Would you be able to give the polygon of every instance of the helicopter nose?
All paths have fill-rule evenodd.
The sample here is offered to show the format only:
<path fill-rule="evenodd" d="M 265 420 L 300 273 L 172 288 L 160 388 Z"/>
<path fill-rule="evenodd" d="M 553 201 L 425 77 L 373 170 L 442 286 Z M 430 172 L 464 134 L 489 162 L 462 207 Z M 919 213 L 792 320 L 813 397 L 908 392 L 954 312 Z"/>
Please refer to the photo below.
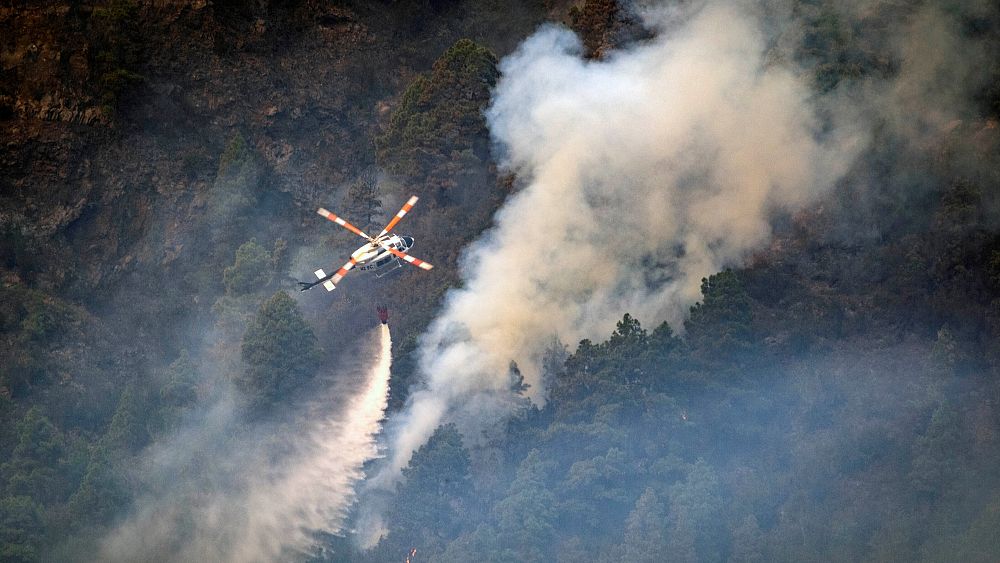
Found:
<path fill-rule="evenodd" d="M 414 237 L 404 236 L 402 239 L 406 248 L 408 248 L 412 247 L 414 242 Z"/>

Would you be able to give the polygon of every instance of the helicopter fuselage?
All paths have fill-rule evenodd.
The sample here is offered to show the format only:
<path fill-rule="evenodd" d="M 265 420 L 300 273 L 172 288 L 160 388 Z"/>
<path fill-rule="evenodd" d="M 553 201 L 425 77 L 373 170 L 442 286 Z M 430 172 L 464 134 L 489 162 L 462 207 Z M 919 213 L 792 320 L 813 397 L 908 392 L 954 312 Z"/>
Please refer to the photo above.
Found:
<path fill-rule="evenodd" d="M 372 271 L 394 263 L 398 263 L 398 258 L 381 246 L 370 242 L 360 247 L 350 256 L 357 261 L 357 268 L 362 271 Z M 414 238 L 407 236 L 392 235 L 383 241 L 389 246 L 401 252 L 405 252 L 414 245 Z"/>
<path fill-rule="evenodd" d="M 313 272 L 318 281 L 312 282 L 298 281 L 300 291 L 305 291 L 320 284 L 328 291 L 334 291 L 336 284 L 354 268 L 365 271 L 373 271 L 392 264 L 401 268 L 404 262 L 426 271 L 433 268 L 432 264 L 404 252 L 414 245 L 413 237 L 390 234 L 392 230 L 417 202 L 418 198 L 414 195 L 410 198 L 375 238 L 367 234 L 341 217 L 323 208 L 316 209 L 318 214 L 369 241 L 352 253 L 351 259 L 332 274 L 328 274 L 321 268 Z M 385 272 L 376 273 L 376 277 L 381 277 L 395 268 L 391 268 Z"/>

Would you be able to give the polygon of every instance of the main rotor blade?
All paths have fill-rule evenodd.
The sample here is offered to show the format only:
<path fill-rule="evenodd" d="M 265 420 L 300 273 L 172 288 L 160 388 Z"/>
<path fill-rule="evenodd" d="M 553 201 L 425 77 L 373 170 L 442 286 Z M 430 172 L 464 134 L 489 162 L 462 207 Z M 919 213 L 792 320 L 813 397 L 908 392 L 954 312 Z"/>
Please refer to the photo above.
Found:
<path fill-rule="evenodd" d="M 319 208 L 317 211 L 318 214 L 343 227 L 360 236 L 370 241 L 373 239 L 371 237 L 356 227 L 337 215 L 323 208 Z"/>
<path fill-rule="evenodd" d="M 381 232 L 378 236 L 379 238 L 389 233 L 398 223 L 412 208 L 417 202 L 419 198 L 413 194 L 400 210 L 385 228 Z"/>
<path fill-rule="evenodd" d="M 315 283 L 298 282 L 302 291 L 308 290 L 316 285 L 321 284 L 329 291 L 334 290 L 338 282 L 358 263 L 353 257 L 333 274 L 328 275 L 321 269 L 315 271 L 314 273 L 318 279 Z"/>
<path fill-rule="evenodd" d="M 398 257 L 411 264 L 425 270 L 429 270 L 433 268 L 432 264 L 409 255 L 394 248 L 385 243 L 380 243 L 381 247 Z"/>
<path fill-rule="evenodd" d="M 349 261 L 342 266 L 329 280 L 333 284 L 339 283 L 342 278 L 357 264 L 357 260 L 352 257 Z"/>

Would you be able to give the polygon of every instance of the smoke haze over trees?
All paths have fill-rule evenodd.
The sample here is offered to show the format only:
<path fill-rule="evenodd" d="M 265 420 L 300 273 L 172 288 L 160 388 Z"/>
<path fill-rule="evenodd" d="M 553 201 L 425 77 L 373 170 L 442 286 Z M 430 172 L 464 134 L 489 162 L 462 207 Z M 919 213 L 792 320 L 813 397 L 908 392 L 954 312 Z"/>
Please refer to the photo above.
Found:
<path fill-rule="evenodd" d="M 995 532 L 1000 526 L 1000 12 L 992 2 L 747 1 L 738 3 L 589 0 L 538 2 L 156 2 L 115 0 L 86 5 L 55 0 L 0 9 L 4 70 L 0 81 L 0 393 L 0 560 L 624 561 L 993 561 L 1000 558 Z M 430 273 L 407 267 L 378 280 L 354 271 L 334 292 L 293 292 L 294 279 L 339 266 L 361 241 L 313 213 L 321 205 L 376 231 L 413 192 L 421 202 L 396 230 L 416 238 L 413 254 L 436 264 Z M 394 345 L 373 315 L 376 303 L 389 305 Z"/>

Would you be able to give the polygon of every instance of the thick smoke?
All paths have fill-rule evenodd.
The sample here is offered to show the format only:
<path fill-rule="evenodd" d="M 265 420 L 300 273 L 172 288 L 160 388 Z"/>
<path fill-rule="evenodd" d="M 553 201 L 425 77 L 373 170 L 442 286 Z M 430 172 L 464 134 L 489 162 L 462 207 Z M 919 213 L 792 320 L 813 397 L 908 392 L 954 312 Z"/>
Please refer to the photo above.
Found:
<path fill-rule="evenodd" d="M 768 41 L 756 23 L 736 6 L 709 5 L 680 19 L 661 12 L 656 23 L 661 32 L 654 41 L 599 61 L 583 60 L 579 40 L 568 30 L 547 26 L 501 63 L 502 77 L 487 115 L 504 167 L 525 183 L 496 215 L 494 228 L 467 252 L 463 266 L 464 287 L 449 294 L 444 309 L 422 340 L 420 367 L 427 387 L 414 393 L 404 411 L 393 420 L 392 458 L 377 482 L 390 483 L 443 419 L 481 420 L 484 402 L 503 410 L 503 401 L 482 401 L 484 397 L 508 398 L 510 361 L 516 361 L 536 400 L 542 397 L 539 361 L 554 337 L 569 343 L 605 337 L 627 310 L 649 323 L 667 322 L 680 329 L 687 308 L 699 298 L 700 279 L 738 262 L 769 241 L 772 218 L 818 200 L 842 176 L 865 144 L 853 121 L 838 116 L 832 101 L 815 98 L 805 75 L 768 57 Z"/>
<path fill-rule="evenodd" d="M 136 513 L 104 541 L 101 561 L 272 561 L 310 552 L 316 545 L 317 532 L 338 533 L 354 498 L 354 484 L 363 477 L 362 464 L 378 455 L 375 439 L 386 407 L 391 359 L 391 338 L 387 325 L 381 325 L 377 350 L 373 350 L 374 366 L 365 363 L 363 382 L 341 408 L 336 408 L 336 394 L 346 390 L 329 379 L 325 393 L 319 392 L 293 423 L 275 428 L 253 427 L 250 432 L 228 437 L 235 419 L 228 407 L 219 406 L 215 416 L 204 422 L 208 430 L 194 430 L 157 449 L 144 472 L 160 476 L 164 488 L 137 504 Z M 204 467 L 210 460 L 218 465 Z"/>

